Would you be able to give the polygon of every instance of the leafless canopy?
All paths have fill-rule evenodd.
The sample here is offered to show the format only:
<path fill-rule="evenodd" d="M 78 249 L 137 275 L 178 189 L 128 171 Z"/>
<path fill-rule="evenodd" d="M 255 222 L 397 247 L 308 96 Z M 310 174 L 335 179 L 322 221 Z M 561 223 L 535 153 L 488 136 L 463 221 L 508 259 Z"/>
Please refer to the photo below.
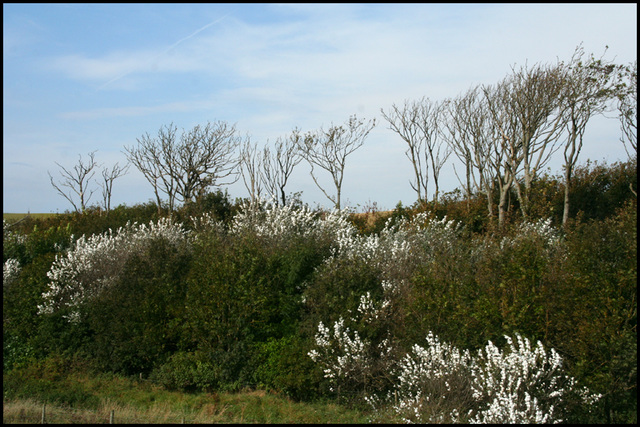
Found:
<path fill-rule="evenodd" d="M 470 89 L 465 93 L 453 99 L 446 101 L 443 117 L 444 128 L 442 135 L 458 158 L 465 167 L 465 181 L 460 180 L 466 194 L 468 205 L 470 201 L 472 192 L 476 191 L 484 193 L 487 197 L 489 217 L 493 217 L 493 196 L 495 179 L 492 173 L 491 160 L 493 139 L 491 118 L 488 111 L 485 97 L 478 86 Z"/>
<path fill-rule="evenodd" d="M 106 212 L 110 211 L 113 183 L 115 179 L 124 175 L 128 172 L 130 165 L 128 164 L 124 167 L 120 167 L 118 163 L 116 163 L 111 170 L 106 168 L 102 170 L 102 176 L 103 180 L 101 184 L 104 206 Z"/>
<path fill-rule="evenodd" d="M 618 108 L 621 128 L 623 137 L 621 138 L 630 157 L 637 156 L 637 60 L 630 65 L 623 68 L 620 74 L 623 81 L 619 97 Z M 632 151 L 630 153 L 626 146 L 627 141 Z"/>
<path fill-rule="evenodd" d="M 279 137 L 275 144 L 273 153 L 268 145 L 264 148 L 263 153 L 261 158 L 263 163 L 260 170 L 262 179 L 267 191 L 277 205 L 281 204 L 283 206 L 287 204 L 287 198 L 285 190 L 286 185 L 294 169 L 302 160 L 302 155 L 299 148 L 303 141 L 303 137 L 298 128 L 295 128 L 290 135 L 285 138 Z"/>
<path fill-rule="evenodd" d="M 83 162 L 81 154 L 77 164 L 71 171 L 56 162 L 56 164 L 60 167 L 63 180 L 56 184 L 53 179 L 50 172 L 48 172 L 52 186 L 64 197 L 72 204 L 76 212 L 85 212 L 88 203 L 95 189 L 88 192 L 88 185 L 95 173 L 95 168 L 99 166 L 95 160 L 95 151 L 89 153 L 89 160 L 87 163 Z M 79 207 L 74 200 L 73 192 L 79 197 Z M 60 187 L 66 187 L 71 190 L 68 194 Z"/>
<path fill-rule="evenodd" d="M 406 101 L 402 107 L 393 105 L 390 112 L 386 113 L 381 110 L 383 116 L 389 123 L 390 129 L 397 133 L 407 144 L 406 155 L 411 162 L 414 170 L 415 181 L 410 184 L 418 196 L 418 200 L 426 200 L 429 180 L 429 169 L 431 169 L 431 175 L 434 179 L 435 189 L 434 198 L 437 202 L 439 191 L 439 177 L 440 171 L 451 153 L 451 149 L 446 144 L 442 144 L 439 129 L 440 119 L 443 112 L 443 103 L 434 102 L 427 98 L 422 98 L 421 100 L 412 102 Z"/>
<path fill-rule="evenodd" d="M 311 175 L 315 183 L 330 201 L 334 204 L 338 210 L 341 206 L 341 192 L 347 156 L 362 146 L 367 136 L 375 125 L 375 118 L 367 122 L 357 119 L 354 114 L 347 121 L 344 126 L 337 126 L 331 125 L 327 130 L 321 129 L 314 133 L 310 133 L 298 141 L 298 145 L 303 157 L 311 164 Z M 336 190 L 335 194 L 331 195 L 320 185 L 314 172 L 316 166 L 330 173 Z"/>
<path fill-rule="evenodd" d="M 217 121 L 203 126 L 197 125 L 188 132 L 183 132 L 179 141 L 175 140 L 177 128 L 173 124 L 160 128 L 156 139 L 147 134 L 138 139 L 137 147 L 125 147 L 129 161 L 136 166 L 153 186 L 159 210 L 161 205 L 161 192 L 168 196 L 169 209 L 173 211 L 176 201 L 187 203 L 204 194 L 209 187 L 232 183 L 237 180 L 237 169 L 239 162 L 237 151 L 242 139 L 235 135 L 236 131 L 235 126 L 221 121 Z M 228 178 L 229 182 L 221 182 Z"/>
<path fill-rule="evenodd" d="M 569 217 L 570 201 L 570 192 L 573 171 L 577 163 L 580 152 L 582 148 L 584 135 L 587 125 L 591 118 L 607 111 L 611 100 L 616 96 L 615 65 L 605 61 L 601 58 L 597 59 L 592 56 L 586 58 L 582 46 L 578 46 L 569 62 L 563 65 L 562 71 L 563 85 L 561 94 L 563 122 L 566 138 L 563 151 L 564 157 L 564 177 L 565 185 L 563 225 L 567 223 Z"/>
<path fill-rule="evenodd" d="M 260 198 L 262 191 L 262 182 L 260 176 L 260 168 L 262 161 L 262 154 L 258 149 L 256 143 L 252 143 L 250 138 L 248 136 L 242 144 L 240 151 L 240 170 L 243 182 L 248 191 L 249 191 L 251 204 L 254 205 Z"/>

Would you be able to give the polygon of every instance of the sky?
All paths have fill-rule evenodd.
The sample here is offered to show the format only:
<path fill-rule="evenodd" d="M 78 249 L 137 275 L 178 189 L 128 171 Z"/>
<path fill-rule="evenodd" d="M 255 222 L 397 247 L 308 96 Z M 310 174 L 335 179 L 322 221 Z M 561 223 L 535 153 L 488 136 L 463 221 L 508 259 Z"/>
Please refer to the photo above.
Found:
<path fill-rule="evenodd" d="M 514 67 L 568 60 L 581 42 L 585 51 L 622 65 L 637 60 L 637 4 L 350 4 L 3 4 L 3 213 L 72 211 L 74 207 L 51 186 L 49 172 L 57 183 L 62 180 L 59 164 L 70 170 L 93 151 L 100 170 L 127 163 L 124 147 L 133 147 L 144 134 L 156 135 L 161 127 L 172 124 L 181 132 L 219 120 L 236 126 L 238 134 L 263 147 L 299 128 L 303 133 L 345 123 L 351 115 L 377 123 L 361 147 L 346 159 L 341 204 L 359 212 L 374 206 L 382 210 L 415 203 L 417 195 L 410 185 L 413 174 L 404 143 L 381 116 L 393 106 L 427 97 L 435 102 L 457 96 L 474 86 L 496 84 Z M 587 159 L 611 163 L 627 159 L 615 113 L 590 121 L 579 163 L 584 164 Z M 133 165 L 126 176 L 114 180 L 111 205 L 145 203 L 154 199 L 153 188 Z M 303 161 L 295 169 L 285 191 L 300 192 L 302 201 L 313 207 L 333 207 L 310 177 L 310 166 Z M 440 172 L 441 193 L 461 187 L 455 172 L 463 170 L 452 155 Z M 225 187 L 232 199 L 250 196 L 241 180 Z M 561 173 L 562 153 L 558 152 L 548 165 L 550 173 Z M 328 174 L 317 174 L 326 191 L 334 191 Z M 89 204 L 102 203 L 101 191 L 96 183 Z"/>

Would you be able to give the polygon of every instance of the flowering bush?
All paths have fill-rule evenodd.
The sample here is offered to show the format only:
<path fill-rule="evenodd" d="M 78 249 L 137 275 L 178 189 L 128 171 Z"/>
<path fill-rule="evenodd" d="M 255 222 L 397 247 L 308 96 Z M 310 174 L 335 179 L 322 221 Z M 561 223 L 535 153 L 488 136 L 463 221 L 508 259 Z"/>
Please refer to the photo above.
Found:
<path fill-rule="evenodd" d="M 447 343 L 443 343 L 429 331 L 426 348 L 416 344 L 397 362 L 386 357 L 386 368 L 395 375 L 395 386 L 383 399 L 373 394 L 365 398 L 376 410 L 387 404 L 404 422 L 431 423 L 467 421 L 473 423 L 552 423 L 563 422 L 559 416 L 566 397 L 571 393 L 577 393 L 587 406 L 594 404 L 601 396 L 589 393 L 586 388 L 578 390 L 574 379 L 563 373 L 561 357 L 552 349 L 548 353 L 539 341 L 533 349 L 529 340 L 515 333 L 516 341 L 505 335 L 509 350 L 500 350 L 490 341 L 474 358 L 469 351 L 462 351 Z M 353 380 L 366 375 L 372 364 L 371 343 L 360 338 L 359 334 L 344 327 L 344 322 L 342 318 L 333 326 L 333 333 L 320 322 L 316 339 L 317 348 L 308 353 L 315 362 L 322 364 L 326 378 L 330 379 L 335 390 Z M 385 349 L 386 356 L 393 354 L 395 349 Z"/>
<path fill-rule="evenodd" d="M 7 287 L 16 279 L 19 274 L 21 268 L 18 260 L 12 258 L 5 261 L 3 267 L 3 288 Z"/>
<path fill-rule="evenodd" d="M 561 235 L 560 231 L 551 225 L 551 218 L 540 219 L 534 223 L 527 221 L 518 224 L 513 237 L 504 237 L 500 243 L 501 248 L 506 248 L 511 247 L 527 239 L 540 239 L 544 242 L 546 247 L 551 248 L 557 247 L 561 240 Z"/>
<path fill-rule="evenodd" d="M 287 205 L 281 206 L 262 202 L 258 204 L 245 204 L 239 213 L 234 216 L 230 228 L 230 233 L 234 235 L 250 232 L 260 237 L 265 238 L 277 244 L 282 244 L 293 238 L 317 239 L 326 238 L 333 240 L 339 240 L 356 232 L 355 227 L 347 221 L 348 209 L 336 210 L 324 214 L 324 218 L 304 205 L 300 207 Z"/>
<path fill-rule="evenodd" d="M 435 336 L 430 331 L 426 338 L 428 346 L 424 348 L 416 343 L 411 349 L 411 353 L 404 356 L 398 363 L 398 373 L 395 391 L 387 396 L 387 400 L 394 402 L 391 409 L 406 422 L 424 422 L 433 423 L 454 422 L 458 421 L 456 414 L 466 408 L 469 403 L 468 389 L 470 380 L 468 374 L 469 367 L 472 361 L 469 351 L 460 352 L 457 348 L 447 343 L 443 343 Z"/>
<path fill-rule="evenodd" d="M 562 359 L 553 348 L 548 353 L 539 340 L 533 349 L 530 341 L 516 333 L 516 344 L 511 337 L 505 336 L 509 350 L 500 350 L 490 340 L 484 350 L 479 350 L 477 358 L 471 366 L 473 397 L 479 404 L 476 410 L 469 412 L 471 423 L 558 423 L 563 421 L 559 416 L 560 408 L 568 394 L 577 390 L 575 380 L 563 372 Z M 588 390 L 584 389 L 579 391 L 587 404 L 594 404 L 601 396 L 589 394 Z"/>
<path fill-rule="evenodd" d="M 155 239 L 160 238 L 165 239 L 174 246 L 186 242 L 189 235 L 182 229 L 181 224 L 173 224 L 170 219 L 164 218 L 155 223 L 150 222 L 149 226 L 128 223 L 114 232 L 110 229 L 104 233 L 87 237 L 83 235 L 73 243 L 70 249 L 63 255 L 57 255 L 47 275 L 50 279 L 49 290 L 43 293 L 44 304 L 38 307 L 39 313 L 52 313 L 65 307 L 73 309 L 68 318 L 77 320 L 79 313 L 75 309 L 113 284 L 129 258 L 142 251 Z"/>

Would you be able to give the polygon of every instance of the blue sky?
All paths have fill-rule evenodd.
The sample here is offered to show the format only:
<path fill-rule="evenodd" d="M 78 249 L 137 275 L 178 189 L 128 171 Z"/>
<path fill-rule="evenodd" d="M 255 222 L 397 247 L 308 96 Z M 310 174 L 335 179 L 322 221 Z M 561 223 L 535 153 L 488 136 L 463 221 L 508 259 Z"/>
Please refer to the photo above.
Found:
<path fill-rule="evenodd" d="M 160 127 L 172 123 L 180 130 L 219 120 L 235 124 L 239 132 L 262 146 L 290 133 L 296 126 L 304 132 L 345 122 L 350 115 L 379 122 L 362 147 L 347 159 L 343 188 L 343 204 L 359 210 L 375 201 L 380 209 L 391 209 L 400 201 L 410 206 L 417 198 L 410 186 L 411 165 L 404 154 L 405 145 L 381 117 L 380 110 L 425 96 L 435 101 L 457 96 L 476 84 L 494 84 L 507 75 L 511 66 L 568 60 L 581 42 L 586 52 L 600 56 L 608 45 L 605 58 L 625 65 L 637 59 L 637 4 L 190 4 L 3 4 L 3 212 L 62 212 L 73 207 L 50 184 L 47 170 L 59 181 L 59 169 L 55 162 L 69 168 L 96 149 L 96 160 L 105 167 L 127 163 L 122 149 L 146 133 L 155 135 Z M 589 124 L 580 163 L 587 159 L 612 162 L 627 159 L 616 118 L 597 118 Z M 112 205 L 145 202 L 153 198 L 152 187 L 133 166 L 128 174 L 114 182 Z M 309 176 L 310 166 L 301 162 L 286 190 L 302 193 L 302 200 L 313 206 L 331 206 Z M 459 186 L 452 157 L 441 173 L 441 191 L 451 191 Z M 249 196 L 241 180 L 227 188 L 232 198 Z M 560 151 L 548 167 L 559 174 L 562 155 Z M 102 201 L 98 189 L 89 203 Z M 329 176 L 321 176 L 329 187 Z"/>

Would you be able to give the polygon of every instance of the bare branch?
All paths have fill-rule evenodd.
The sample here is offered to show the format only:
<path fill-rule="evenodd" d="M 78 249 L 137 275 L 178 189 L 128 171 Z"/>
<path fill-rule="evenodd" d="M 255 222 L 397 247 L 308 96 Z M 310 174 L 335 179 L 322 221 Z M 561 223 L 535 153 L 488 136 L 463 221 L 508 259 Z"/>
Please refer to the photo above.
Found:
<path fill-rule="evenodd" d="M 276 203 L 286 205 L 287 201 L 285 190 L 286 185 L 295 167 L 301 162 L 303 158 L 299 148 L 303 141 L 299 128 L 295 128 L 287 138 L 278 138 L 275 144 L 275 152 L 272 153 L 269 147 L 265 147 L 262 158 L 263 164 L 261 171 L 262 181 Z"/>
<path fill-rule="evenodd" d="M 95 151 L 89 153 L 89 159 L 88 163 L 84 163 L 80 154 L 78 163 L 74 166 L 73 170 L 69 170 L 56 162 L 62 171 L 60 172 L 65 181 L 59 182 L 59 185 L 55 183 L 50 173 L 48 172 L 52 186 L 73 205 L 76 212 L 80 212 L 84 213 L 87 205 L 95 189 L 88 191 L 88 185 L 95 172 L 94 168 L 99 166 L 95 161 Z M 79 197 L 79 209 L 77 204 L 73 200 L 73 192 Z M 69 193 L 65 193 L 60 187 L 67 187 L 72 191 Z"/>
<path fill-rule="evenodd" d="M 314 133 L 308 134 L 303 138 L 299 138 L 297 144 L 303 156 L 312 166 L 311 175 L 315 183 L 330 201 L 339 209 L 341 204 L 341 191 L 346 161 L 346 157 L 362 146 L 367 136 L 375 125 L 375 118 L 367 123 L 353 115 L 347 121 L 344 127 L 331 125 L 327 130 L 321 129 Z M 319 183 L 313 172 L 315 166 L 324 169 L 331 175 L 336 191 L 334 196 L 329 195 Z"/>
<path fill-rule="evenodd" d="M 103 183 L 101 183 L 103 199 L 105 210 L 108 213 L 110 210 L 113 182 L 117 178 L 123 176 L 128 172 L 130 165 L 129 163 L 124 167 L 120 167 L 118 163 L 116 163 L 111 170 L 106 169 L 106 168 L 102 170 Z"/>

